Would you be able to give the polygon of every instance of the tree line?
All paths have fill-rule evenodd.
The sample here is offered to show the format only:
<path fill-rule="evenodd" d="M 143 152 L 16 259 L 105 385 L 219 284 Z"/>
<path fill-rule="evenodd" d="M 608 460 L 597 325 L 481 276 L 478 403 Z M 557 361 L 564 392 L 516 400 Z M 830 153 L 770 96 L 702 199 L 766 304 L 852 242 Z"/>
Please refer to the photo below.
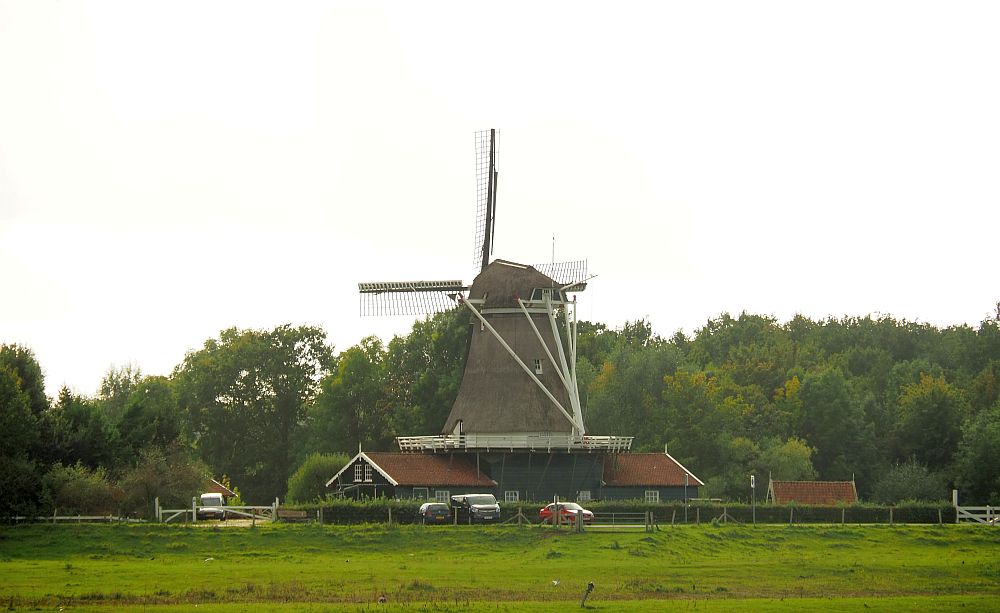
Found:
<path fill-rule="evenodd" d="M 769 316 L 721 314 L 689 336 L 679 332 L 668 338 L 656 334 L 648 321 L 628 322 L 617 330 L 591 321 L 579 324 L 577 373 L 585 422 L 590 433 L 634 436 L 633 451 L 667 451 L 708 484 L 702 495 L 740 501 L 749 497 L 749 474 L 778 479 L 854 480 L 863 499 L 885 502 L 946 499 L 954 486 L 965 500 L 998 503 L 1000 494 L 1000 307 L 979 325 L 943 328 L 886 317 L 850 317 L 814 321 L 800 315 L 783 324 Z M 385 343 L 372 336 L 337 354 L 320 327 L 283 325 L 271 330 L 228 329 L 187 355 L 169 376 L 147 376 L 136 366 L 109 369 L 94 397 L 63 388 L 54 400 L 45 396 L 43 370 L 29 347 L 0 345 L 0 515 L 94 509 L 147 512 L 153 498 L 182 505 L 203 488 L 208 475 L 227 479 L 247 502 L 267 502 L 277 497 L 305 502 L 323 494 L 323 482 L 358 449 L 392 450 L 395 436 L 438 433 L 456 396 L 464 367 L 469 318 L 457 309 L 417 321 L 410 332 Z"/>

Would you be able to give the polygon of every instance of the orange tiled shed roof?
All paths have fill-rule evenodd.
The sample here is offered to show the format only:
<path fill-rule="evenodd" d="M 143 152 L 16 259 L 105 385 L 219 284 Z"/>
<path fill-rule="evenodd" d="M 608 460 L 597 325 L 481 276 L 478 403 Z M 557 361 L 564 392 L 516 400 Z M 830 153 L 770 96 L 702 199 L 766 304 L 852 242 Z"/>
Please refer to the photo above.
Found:
<path fill-rule="evenodd" d="M 803 504 L 826 505 L 834 505 L 840 503 L 850 504 L 858 501 L 855 485 L 852 481 L 770 481 L 769 492 L 777 505 L 792 502 Z"/>
<path fill-rule="evenodd" d="M 464 456 L 430 455 L 410 453 L 374 452 L 363 453 L 382 473 L 390 477 L 397 485 L 408 486 L 481 486 L 491 488 L 497 484 L 482 472 L 478 472 L 474 463 Z"/>
<path fill-rule="evenodd" d="M 660 486 L 664 487 L 683 486 L 685 472 L 689 475 L 688 486 L 704 486 L 703 482 L 688 471 L 670 455 L 659 453 L 626 453 L 624 454 L 609 454 L 605 460 L 603 480 L 606 486 Z"/>

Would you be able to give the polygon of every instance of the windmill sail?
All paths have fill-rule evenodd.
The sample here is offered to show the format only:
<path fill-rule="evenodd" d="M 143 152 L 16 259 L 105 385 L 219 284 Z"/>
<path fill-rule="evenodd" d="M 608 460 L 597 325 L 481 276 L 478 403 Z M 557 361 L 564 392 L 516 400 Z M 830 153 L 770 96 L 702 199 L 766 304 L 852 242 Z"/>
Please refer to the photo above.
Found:
<path fill-rule="evenodd" d="M 476 132 L 476 156 L 477 200 L 476 230 L 474 248 L 474 266 L 477 274 L 483 270 L 489 262 L 495 230 L 495 215 L 497 182 L 498 174 L 496 170 L 496 129 Z"/>
<path fill-rule="evenodd" d="M 468 289 L 460 280 L 443 281 L 377 282 L 359 283 L 360 305 L 361 315 L 421 315 L 444 311 L 454 307 L 456 298 Z"/>

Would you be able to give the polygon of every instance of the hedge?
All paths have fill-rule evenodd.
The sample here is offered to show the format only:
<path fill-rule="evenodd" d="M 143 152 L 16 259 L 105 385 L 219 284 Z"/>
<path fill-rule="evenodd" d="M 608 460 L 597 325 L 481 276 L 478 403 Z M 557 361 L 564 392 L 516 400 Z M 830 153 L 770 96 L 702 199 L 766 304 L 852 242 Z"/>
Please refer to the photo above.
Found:
<path fill-rule="evenodd" d="M 894 507 L 865 503 L 835 506 L 758 504 L 754 509 L 750 504 L 697 502 L 687 504 L 687 523 L 722 521 L 752 523 L 755 513 L 757 523 L 773 524 L 824 523 L 875 524 L 906 523 L 955 523 L 956 509 L 949 503 L 902 503 Z M 317 517 L 317 510 L 322 522 L 336 524 L 385 523 L 391 515 L 393 523 L 414 524 L 421 500 L 378 498 L 363 500 L 329 499 L 320 503 L 286 506 L 309 511 L 309 517 Z M 614 513 L 639 513 L 652 510 L 656 522 L 661 525 L 684 522 L 685 506 L 683 502 L 670 502 L 653 504 L 636 500 L 632 501 L 594 501 L 585 505 L 598 517 Z M 515 518 L 519 507 L 528 520 L 537 521 L 538 510 L 546 503 L 522 502 L 518 503 L 501 503 L 501 521 Z"/>

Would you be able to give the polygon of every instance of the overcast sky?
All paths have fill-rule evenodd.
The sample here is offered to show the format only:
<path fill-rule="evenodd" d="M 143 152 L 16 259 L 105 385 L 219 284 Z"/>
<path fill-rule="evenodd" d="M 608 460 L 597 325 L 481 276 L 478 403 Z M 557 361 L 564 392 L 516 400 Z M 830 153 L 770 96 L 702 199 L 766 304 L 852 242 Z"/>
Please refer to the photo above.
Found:
<path fill-rule="evenodd" d="M 62 385 L 91 396 L 110 367 L 132 363 L 148 374 L 168 374 L 185 356 L 227 327 L 270 328 L 285 323 L 323 326 L 338 352 L 374 332 L 386 339 L 408 331 L 414 319 L 359 317 L 358 281 L 472 278 L 475 204 L 475 130 L 499 129 L 496 257 L 527 263 L 545 262 L 555 260 L 587 259 L 595 277 L 580 298 L 580 317 L 619 327 L 627 320 L 647 317 L 658 333 L 692 332 L 720 313 L 754 312 L 779 318 L 883 314 L 943 326 L 980 323 L 1000 299 L 996 270 L 1000 164 L 1000 2 L 670 2 L 648 3 L 111 2 L 0 0 L 0 342 L 30 346 L 43 368 L 50 395 Z"/>

